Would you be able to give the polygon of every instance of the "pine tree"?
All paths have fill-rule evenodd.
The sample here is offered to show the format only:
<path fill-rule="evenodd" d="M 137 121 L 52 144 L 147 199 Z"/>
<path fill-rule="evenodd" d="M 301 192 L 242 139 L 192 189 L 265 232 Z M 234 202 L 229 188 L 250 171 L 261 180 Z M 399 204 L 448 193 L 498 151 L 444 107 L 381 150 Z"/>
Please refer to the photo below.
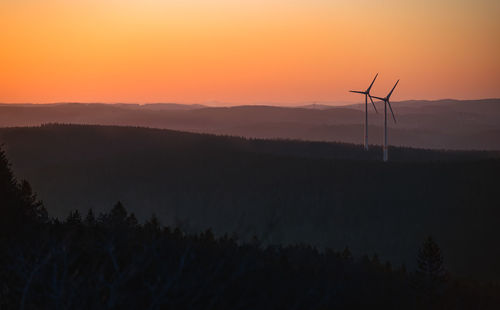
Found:
<path fill-rule="evenodd" d="M 127 212 L 125 208 L 121 202 L 119 201 L 118 201 L 111 210 L 110 215 L 112 219 L 112 220 L 122 222 L 127 218 Z"/>
<path fill-rule="evenodd" d="M 434 305 L 444 289 L 444 285 L 447 279 L 447 274 L 444 265 L 444 260 L 440 249 L 431 236 L 429 236 L 423 243 L 419 250 L 417 258 L 417 270 L 414 275 L 413 284 L 421 301 L 425 304 L 430 306 Z"/>
<path fill-rule="evenodd" d="M 78 210 L 73 210 L 75 211 L 70 212 L 66 220 L 66 224 L 68 224 L 72 226 L 81 225 L 82 223 L 82 218 Z"/>
<path fill-rule="evenodd" d="M 94 226 L 96 223 L 96 219 L 93 211 L 91 207 L 88 212 L 86 216 L 84 221 L 85 225 L 90 226 Z"/>
<path fill-rule="evenodd" d="M 7 233 L 13 230 L 19 231 L 20 227 L 29 227 L 29 224 L 33 224 L 45 222 L 48 220 L 47 212 L 42 203 L 37 200 L 36 196 L 32 191 L 30 184 L 26 181 L 18 182 L 14 176 L 10 164 L 5 155 L 4 151 L 0 148 L 0 230 Z"/>
<path fill-rule="evenodd" d="M 137 228 L 138 224 L 138 221 L 134 213 L 130 213 L 127 217 L 126 219 L 126 223 L 129 228 Z"/>
<path fill-rule="evenodd" d="M 6 157 L 4 151 L 0 149 L 0 198 L 2 203 L 2 207 L 7 207 L 6 203 L 13 200 L 17 193 L 17 187 L 18 185 L 10 166 L 11 166 Z"/>
<path fill-rule="evenodd" d="M 151 233 L 159 233 L 161 229 L 161 225 L 159 220 L 156 215 L 157 214 L 153 214 L 149 220 L 145 222 L 144 227 L 145 230 Z"/>
<path fill-rule="evenodd" d="M 25 180 L 22 180 L 19 185 L 19 190 L 20 198 L 22 202 L 24 216 L 39 222 L 46 222 L 48 219 L 48 214 L 42 202 L 37 199 L 36 194 L 33 193 L 32 188 L 29 182 Z"/>
<path fill-rule="evenodd" d="M 105 219 L 104 221 L 114 227 L 122 227 L 126 226 L 127 222 L 127 215 L 128 215 L 126 210 L 122 203 L 119 200 L 113 207 L 108 215 L 104 215 Z"/>

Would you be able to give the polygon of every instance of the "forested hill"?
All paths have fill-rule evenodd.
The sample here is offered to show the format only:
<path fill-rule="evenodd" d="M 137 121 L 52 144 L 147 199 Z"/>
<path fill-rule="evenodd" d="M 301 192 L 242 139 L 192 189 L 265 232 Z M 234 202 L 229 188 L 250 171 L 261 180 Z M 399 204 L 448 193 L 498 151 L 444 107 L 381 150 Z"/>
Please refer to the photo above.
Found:
<path fill-rule="evenodd" d="M 30 181 L 52 215 L 66 217 L 70 210 L 77 209 L 84 213 L 91 207 L 96 212 L 107 210 L 119 200 L 142 221 L 155 212 L 164 224 L 180 227 L 187 231 L 197 232 L 212 228 L 216 235 L 235 232 L 244 240 L 255 235 L 265 243 L 289 244 L 299 242 L 340 249 L 348 245 L 355 255 L 378 253 L 383 261 L 388 260 L 397 265 L 404 263 L 411 268 L 416 249 L 425 236 L 433 235 L 442 247 L 449 269 L 457 275 L 500 280 L 500 242 L 498 181 L 500 162 L 495 153 L 469 152 L 442 152 L 392 148 L 390 154 L 393 161 L 386 163 L 380 161 L 380 149 L 373 148 L 367 153 L 355 145 L 284 141 L 251 140 L 153 129 L 120 127 L 51 125 L 42 127 L 0 129 L 0 139 L 17 175 Z"/>
<path fill-rule="evenodd" d="M 80 156 L 85 157 L 86 153 L 98 154 L 103 149 L 110 148 L 117 151 L 138 150 L 145 148 L 158 152 L 174 150 L 181 152 L 201 152 L 205 154 L 224 152 L 245 152 L 311 158 L 380 161 L 382 157 L 382 147 L 377 145 L 371 145 L 369 151 L 365 151 L 362 145 L 334 142 L 322 142 L 286 139 L 259 139 L 222 135 L 205 134 L 137 127 L 51 124 L 46 124 L 41 126 L 31 127 L 0 128 L 0 142 L 4 142 L 8 145 L 15 145 L 16 141 L 21 144 L 28 144 L 34 147 L 42 147 L 49 146 L 52 151 L 67 153 L 70 157 Z M 500 158 L 500 151 L 459 151 L 422 149 L 390 146 L 390 160 L 398 162 L 404 161 L 411 162 L 434 161 L 455 161 L 489 159 Z M 87 151 L 74 153 L 70 148 L 69 141 L 74 142 L 78 141 L 78 147 Z"/>

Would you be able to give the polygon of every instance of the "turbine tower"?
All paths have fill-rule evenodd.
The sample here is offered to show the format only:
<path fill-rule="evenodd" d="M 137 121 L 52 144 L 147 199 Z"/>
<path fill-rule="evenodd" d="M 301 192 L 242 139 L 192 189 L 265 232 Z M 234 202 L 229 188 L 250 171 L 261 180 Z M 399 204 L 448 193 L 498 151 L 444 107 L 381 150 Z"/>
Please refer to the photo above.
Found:
<path fill-rule="evenodd" d="M 350 92 L 355 93 L 364 94 L 365 96 L 365 133 L 364 146 L 365 150 L 368 150 L 368 118 L 367 103 L 368 97 L 369 97 L 376 112 L 378 113 L 378 112 L 370 95 L 370 91 L 378 75 L 378 72 L 375 77 L 369 87 L 368 87 L 366 91 L 356 91 L 350 90 Z"/>
<path fill-rule="evenodd" d="M 399 79 L 395 84 L 394 86 L 387 96 L 384 98 L 374 96 L 372 97 L 380 100 L 384 102 L 384 133 L 383 154 L 383 161 L 386 162 L 388 161 L 388 146 L 387 127 L 387 106 L 389 106 L 389 108 L 393 117 L 395 123 L 396 123 L 396 119 L 393 112 L 392 108 L 390 104 L 390 96 L 391 96 L 399 81 Z"/>

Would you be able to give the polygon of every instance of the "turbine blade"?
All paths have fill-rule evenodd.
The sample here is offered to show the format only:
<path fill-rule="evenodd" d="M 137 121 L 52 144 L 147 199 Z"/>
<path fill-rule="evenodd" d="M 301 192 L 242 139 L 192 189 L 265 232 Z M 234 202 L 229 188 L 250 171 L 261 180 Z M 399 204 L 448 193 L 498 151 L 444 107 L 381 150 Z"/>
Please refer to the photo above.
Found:
<path fill-rule="evenodd" d="M 375 96 L 371 96 L 369 97 L 375 98 L 382 101 L 385 101 L 387 99 Z"/>
<path fill-rule="evenodd" d="M 399 78 L 398 80 L 391 91 L 390 92 L 387 97 L 389 99 L 397 85 L 399 81 Z"/>
<path fill-rule="evenodd" d="M 366 92 L 369 93 L 378 75 L 378 72 L 375 77 L 369 87 Z"/>
<path fill-rule="evenodd" d="M 369 95 L 368 95 L 372 104 L 374 108 L 376 113 L 378 113 L 378 111 L 373 101 L 371 96 Z"/>
<path fill-rule="evenodd" d="M 396 119 L 394 114 L 390 103 L 388 99 L 387 103 L 389 107 L 395 123 L 396 123 Z"/>
<path fill-rule="evenodd" d="M 355 91 L 351 90 L 348 92 L 356 93 L 365 94 L 365 92 L 359 91 Z"/>

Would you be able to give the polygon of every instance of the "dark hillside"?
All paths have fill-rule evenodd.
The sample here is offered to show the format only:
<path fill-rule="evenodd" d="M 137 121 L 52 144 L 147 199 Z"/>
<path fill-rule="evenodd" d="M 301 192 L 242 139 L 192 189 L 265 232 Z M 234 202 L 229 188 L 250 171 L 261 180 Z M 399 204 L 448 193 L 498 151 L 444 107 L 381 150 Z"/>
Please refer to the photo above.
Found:
<path fill-rule="evenodd" d="M 339 249 L 348 244 L 356 255 L 378 252 L 383 260 L 411 265 L 419 243 L 426 235 L 434 235 L 442 246 L 451 270 L 460 275 L 500 279 L 500 250 L 496 245 L 500 241 L 498 179 L 500 172 L 500 159 L 486 159 L 496 154 L 469 152 L 437 152 L 407 149 L 394 149 L 390 154 L 397 160 L 386 164 L 374 159 L 379 156 L 376 149 L 366 155 L 358 146 L 319 143 L 253 140 L 138 128 L 87 126 L 46 126 L 39 128 L 17 128 L 0 130 L 0 136 L 17 174 L 30 180 L 52 215 L 65 216 L 74 208 L 84 211 L 91 207 L 100 212 L 119 199 L 142 220 L 156 213 L 165 224 L 179 226 L 188 231 L 201 231 L 211 227 L 218 234 L 236 231 L 244 240 L 256 235 L 266 243 L 291 243 L 302 242 Z"/>

